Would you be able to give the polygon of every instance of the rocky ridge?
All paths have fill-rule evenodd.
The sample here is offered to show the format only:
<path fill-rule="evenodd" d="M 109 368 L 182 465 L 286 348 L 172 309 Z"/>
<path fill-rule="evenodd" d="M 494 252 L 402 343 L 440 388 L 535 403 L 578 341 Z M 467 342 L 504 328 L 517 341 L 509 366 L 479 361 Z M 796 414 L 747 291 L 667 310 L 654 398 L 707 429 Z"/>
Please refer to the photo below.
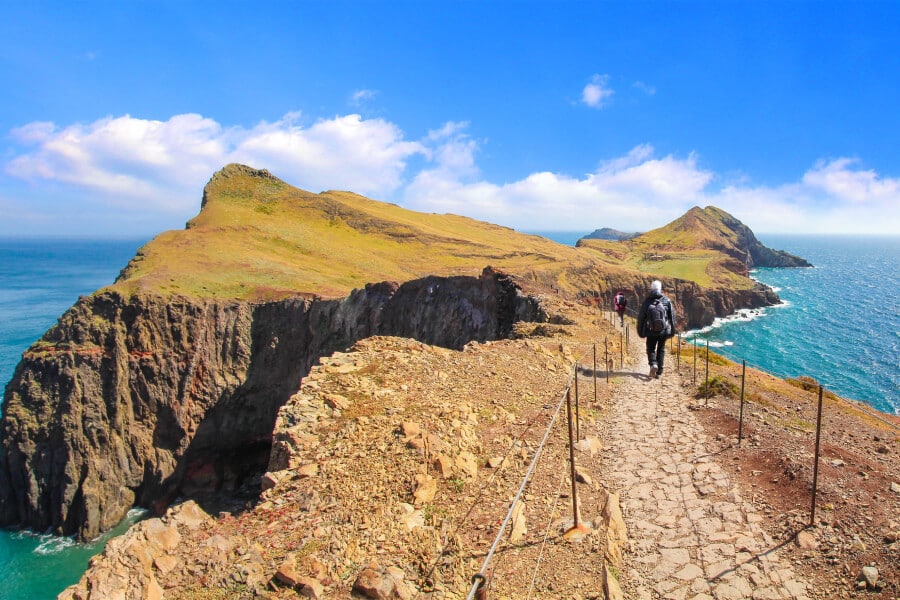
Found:
<path fill-rule="evenodd" d="M 811 437 L 796 428 L 813 407 L 805 391 L 753 371 L 743 450 L 736 447 L 735 400 L 728 396 L 702 397 L 691 383 L 689 353 L 659 381 L 645 378 L 641 345 L 633 339 L 622 363 L 618 343 L 625 338 L 592 308 L 565 302 L 552 310 L 569 324 L 519 324 L 513 340 L 468 344 L 459 352 L 400 338 L 371 338 L 357 343 L 351 351 L 323 358 L 279 413 L 272 456 L 259 501 L 223 508 L 215 519 L 199 518 L 192 502 L 141 524 L 96 559 L 84 579 L 61 597 L 85 600 L 118 590 L 124 597 L 179 598 L 415 598 L 462 598 L 469 590 L 571 376 L 573 363 L 579 361 L 580 430 L 575 447 L 580 520 L 590 527 L 584 535 L 566 535 L 572 523 L 565 421 L 557 422 L 490 567 L 489 597 L 622 598 L 893 598 L 900 589 L 898 550 L 900 495 L 891 487 L 900 459 L 899 421 L 869 419 L 851 403 L 830 399 L 820 486 L 820 514 L 813 528 L 802 527 L 811 474 L 806 468 Z M 598 341 L 602 363 L 608 342 L 613 360 L 610 382 L 592 366 L 592 343 Z M 731 378 L 736 366 L 719 360 L 712 367 L 716 376 Z M 596 398 L 593 375 L 599 375 Z"/>
<path fill-rule="evenodd" d="M 508 276 L 486 268 L 481 277 L 427 278 L 402 284 L 370 285 L 342 300 L 290 299 L 278 302 L 258 303 L 120 296 L 113 290 L 82 299 L 37 343 L 27 351 L 5 393 L 2 424 L 3 459 L 0 463 L 0 522 L 89 539 L 117 524 L 134 504 L 161 510 L 176 496 L 235 491 L 263 469 L 268 460 L 275 417 L 317 358 L 348 347 L 358 339 L 380 334 L 405 335 L 450 348 L 509 335 L 516 320 L 548 320 L 536 300 L 523 295 Z"/>
<path fill-rule="evenodd" d="M 213 176 L 204 192 L 201 212 L 183 232 L 166 232 L 142 249 L 113 286 L 81 299 L 47 334 L 27 351 L 5 393 L 0 433 L 0 523 L 89 538 L 117 523 L 134 503 L 161 514 L 176 497 L 185 496 L 206 502 L 205 495 L 252 495 L 273 448 L 273 424 L 281 407 L 292 398 L 316 361 L 376 335 L 402 336 L 456 350 L 470 343 L 507 338 L 530 322 L 550 334 L 575 322 L 547 308 L 549 302 L 569 297 L 594 306 L 607 304 L 615 290 L 626 287 L 641 297 L 658 277 L 680 307 L 679 329 L 703 326 L 738 309 L 777 304 L 777 295 L 761 285 L 742 280 L 738 286 L 703 287 L 691 281 L 639 272 L 597 260 L 598 255 L 452 215 L 423 215 L 344 192 L 313 194 L 292 188 L 266 171 L 232 164 Z M 370 274 L 397 275 L 403 282 L 363 283 Z M 503 268 L 484 267 L 490 259 Z"/>

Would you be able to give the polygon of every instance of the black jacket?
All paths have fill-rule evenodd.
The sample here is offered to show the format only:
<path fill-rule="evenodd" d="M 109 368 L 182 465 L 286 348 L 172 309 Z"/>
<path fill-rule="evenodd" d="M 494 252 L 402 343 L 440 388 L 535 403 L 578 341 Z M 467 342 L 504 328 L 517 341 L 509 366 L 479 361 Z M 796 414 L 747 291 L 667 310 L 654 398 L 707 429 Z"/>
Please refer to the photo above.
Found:
<path fill-rule="evenodd" d="M 672 337 L 676 332 L 675 324 L 676 322 L 676 315 L 674 307 L 671 301 L 663 294 L 651 292 L 641 305 L 637 320 L 637 332 L 640 338 L 645 338 L 648 334 L 646 321 L 649 304 L 655 299 L 659 297 L 666 308 L 667 314 L 667 322 L 666 329 L 663 334 L 658 334 L 657 337 Z"/>

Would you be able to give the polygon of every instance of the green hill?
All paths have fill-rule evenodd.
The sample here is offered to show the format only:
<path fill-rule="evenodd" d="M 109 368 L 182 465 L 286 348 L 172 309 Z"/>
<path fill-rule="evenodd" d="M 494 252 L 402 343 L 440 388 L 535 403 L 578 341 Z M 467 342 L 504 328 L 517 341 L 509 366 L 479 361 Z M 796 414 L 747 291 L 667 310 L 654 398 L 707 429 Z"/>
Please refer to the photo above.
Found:
<path fill-rule="evenodd" d="M 615 287 L 650 276 L 689 280 L 704 288 L 747 290 L 755 285 L 746 275 L 753 265 L 798 266 L 800 259 L 764 248 L 741 222 L 716 207 L 694 208 L 676 221 L 628 240 L 614 241 L 582 239 L 575 248 L 462 216 L 420 213 L 348 192 L 330 191 L 315 194 L 290 186 L 268 172 L 232 163 L 213 175 L 204 191 L 200 212 L 183 230 L 163 232 L 142 248 L 112 286 L 127 296 L 138 293 L 246 300 L 270 300 L 293 296 L 341 297 L 374 281 L 406 281 L 427 276 L 474 275 L 487 265 L 513 273 L 540 288 L 582 294 L 595 290 L 600 279 Z"/>
<path fill-rule="evenodd" d="M 429 275 L 477 274 L 487 265 L 529 275 L 554 287 L 567 287 L 563 271 L 589 268 L 594 261 L 590 254 L 543 238 L 452 214 L 443 215 L 420 213 L 348 192 L 331 191 L 315 194 L 292 187 L 263 170 L 232 164 L 215 174 L 205 188 L 201 211 L 183 230 L 164 232 L 143 247 L 122 273 L 114 286 L 127 294 L 145 291 L 186 296 L 249 299 L 273 299 L 303 293 L 336 298 L 376 280 L 404 281 Z"/>
<path fill-rule="evenodd" d="M 579 247 L 588 248 L 602 255 L 606 261 L 620 266 L 692 281 L 704 287 L 747 289 L 753 285 L 748 276 L 749 270 L 755 267 L 803 267 L 811 265 L 803 259 L 784 252 L 772 250 L 762 245 L 749 228 L 731 215 L 716 207 L 710 206 L 703 209 L 695 207 L 673 222 L 630 239 L 619 241 L 606 241 L 584 238 L 578 242 Z"/>

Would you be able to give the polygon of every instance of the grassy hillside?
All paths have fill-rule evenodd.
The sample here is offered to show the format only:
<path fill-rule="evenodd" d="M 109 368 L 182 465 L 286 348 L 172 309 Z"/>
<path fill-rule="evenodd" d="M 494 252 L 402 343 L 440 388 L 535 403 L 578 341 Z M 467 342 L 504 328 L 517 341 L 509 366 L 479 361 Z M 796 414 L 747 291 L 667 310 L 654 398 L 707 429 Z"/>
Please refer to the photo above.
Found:
<path fill-rule="evenodd" d="M 754 284 L 747 276 L 746 252 L 742 247 L 743 240 L 739 231 L 735 230 L 735 224 L 741 225 L 734 217 L 715 207 L 700 208 L 694 207 L 680 218 L 665 226 L 624 241 L 608 241 L 585 239 L 579 240 L 579 246 L 589 249 L 603 257 L 606 262 L 626 268 L 694 281 L 704 287 L 739 289 L 749 289 Z"/>
<path fill-rule="evenodd" d="M 205 189 L 202 209 L 185 230 L 164 232 L 142 248 L 114 286 L 127 294 L 141 291 L 192 296 L 246 299 L 269 299 L 305 293 L 326 297 L 341 296 L 368 283 L 386 280 L 403 281 L 428 275 L 475 275 L 489 265 L 556 286 L 565 286 L 564 270 L 588 270 L 595 261 L 585 252 L 539 237 L 459 216 L 420 213 L 346 192 L 331 191 L 315 194 L 294 188 L 267 173 L 231 164 L 213 177 Z"/>
<path fill-rule="evenodd" d="M 542 288 L 573 292 L 595 289 L 597 279 L 624 282 L 649 274 L 693 281 L 703 287 L 746 289 L 752 287 L 744 264 L 733 257 L 739 240 L 728 224 L 739 221 L 717 209 L 693 209 L 675 222 L 627 241 L 582 240 L 578 249 L 458 215 L 441 215 L 416 212 L 347 192 L 330 191 L 316 194 L 294 188 L 265 171 L 230 164 L 212 177 L 205 189 L 200 213 L 183 230 L 163 232 L 140 250 L 113 287 L 128 295 L 141 292 L 171 295 L 249 300 L 274 299 L 304 294 L 338 298 L 369 283 L 387 280 L 401 282 L 430 275 L 477 275 L 486 266 L 498 267 Z"/>

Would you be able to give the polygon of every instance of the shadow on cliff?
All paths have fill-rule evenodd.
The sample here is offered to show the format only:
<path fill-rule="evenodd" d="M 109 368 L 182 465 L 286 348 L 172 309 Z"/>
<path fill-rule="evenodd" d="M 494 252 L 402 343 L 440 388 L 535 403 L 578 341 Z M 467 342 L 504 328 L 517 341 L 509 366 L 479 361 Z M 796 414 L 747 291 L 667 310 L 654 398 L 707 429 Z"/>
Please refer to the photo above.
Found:
<path fill-rule="evenodd" d="M 312 302 L 299 300 L 255 306 L 252 320 L 250 359 L 244 379 L 233 391 L 224 393 L 204 415 L 171 475 L 155 489 L 149 485 L 138 491 L 139 503 L 160 512 L 177 497 L 192 497 L 213 514 L 219 510 L 236 510 L 259 497 L 261 475 L 267 468 L 272 445 L 273 429 L 279 409 L 299 390 L 301 382 L 320 357 L 349 350 L 356 341 L 376 335 L 398 336 L 452 349 L 461 349 L 466 343 L 510 337 L 516 321 L 546 321 L 548 317 L 536 299 L 523 295 L 509 277 L 488 267 L 480 277 L 430 277 L 401 284 L 388 283 L 372 284 L 342 300 Z M 154 432 L 155 439 L 164 433 Z"/>

